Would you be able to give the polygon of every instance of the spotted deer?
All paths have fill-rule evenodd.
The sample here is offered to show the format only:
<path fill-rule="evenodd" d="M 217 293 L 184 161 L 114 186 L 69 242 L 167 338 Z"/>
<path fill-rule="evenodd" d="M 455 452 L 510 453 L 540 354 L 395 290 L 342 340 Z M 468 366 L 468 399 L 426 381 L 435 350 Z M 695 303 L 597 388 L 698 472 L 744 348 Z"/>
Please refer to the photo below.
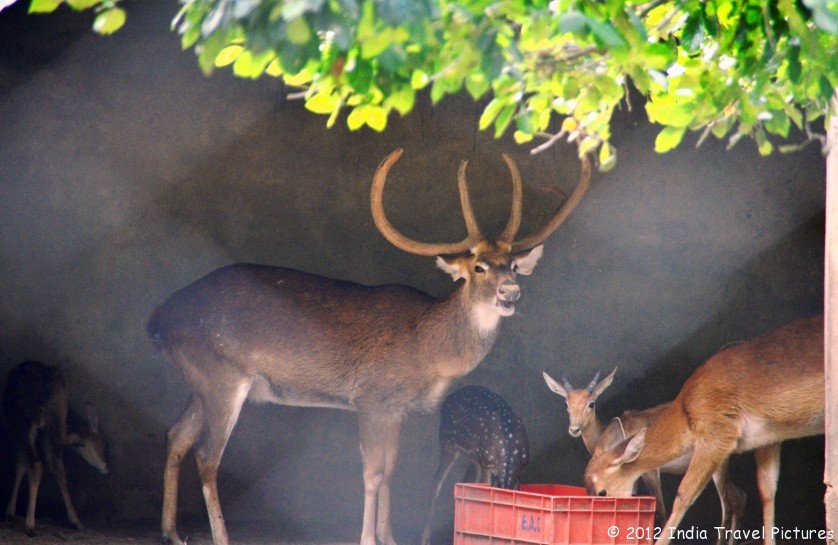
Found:
<path fill-rule="evenodd" d="M 82 419 L 69 408 L 65 377 L 59 368 L 32 361 L 24 361 L 9 372 L 2 396 L 3 410 L 12 440 L 16 448 L 17 463 L 12 491 L 6 510 L 6 517 L 15 516 L 19 490 L 23 477 L 27 475 L 29 492 L 25 522 L 25 532 L 31 536 L 35 535 L 35 510 L 43 469 L 42 457 L 46 460 L 47 466 L 57 480 L 70 524 L 81 531 L 83 527 L 72 503 L 67 484 L 65 467 L 63 461 L 63 450 L 67 446 L 103 475 L 107 475 L 109 470 L 105 457 L 105 439 L 98 423 L 98 413 L 92 404 L 86 404 L 86 420 Z"/>
<path fill-rule="evenodd" d="M 440 411 L 439 441 L 440 447 L 440 459 L 435 475 L 435 486 L 427 521 L 422 534 L 421 545 L 428 545 L 436 503 L 446 478 L 458 459 L 463 455 L 471 463 L 476 471 L 476 481 L 507 489 L 516 489 L 529 458 L 529 443 L 525 425 L 503 398 L 492 390 L 479 386 L 466 386 L 450 394 L 442 404 Z"/>
<path fill-rule="evenodd" d="M 451 383 L 477 366 L 495 342 L 501 318 L 512 316 L 521 294 L 516 275 L 530 275 L 543 251 L 542 244 L 580 201 L 590 183 L 591 167 L 584 157 L 579 182 L 573 193 L 538 231 L 515 241 L 521 220 L 522 182 L 514 161 L 504 155 L 512 180 L 512 207 L 509 220 L 497 240 L 488 240 L 481 232 L 473 212 L 466 181 L 466 160 L 458 168 L 458 189 L 468 236 L 458 243 L 423 243 L 407 237 L 392 227 L 383 210 L 383 191 L 388 172 L 403 152 L 396 149 L 377 167 L 371 187 L 371 210 L 376 227 L 389 242 L 407 253 L 436 257 L 437 266 L 460 283 L 448 296 L 438 300 L 411 287 L 391 285 L 372 287 L 277 267 L 241 263 L 218 269 L 175 293 L 154 311 L 147 325 L 148 333 L 169 361 L 181 371 L 192 394 L 184 412 L 169 430 L 164 479 L 162 531 L 165 542 L 183 545 L 175 525 L 179 473 L 182 458 L 197 443 L 196 458 L 215 545 L 229 545 L 218 496 L 217 475 L 222 454 L 246 400 L 310 407 L 329 407 L 358 412 L 365 500 L 360 545 L 394 545 L 390 512 L 390 484 L 396 461 L 403 418 L 412 411 L 436 408 Z"/>
<path fill-rule="evenodd" d="M 598 370 L 590 383 L 584 388 L 575 389 L 562 374 L 560 383 L 543 371 L 543 377 L 551 391 L 565 398 L 570 423 L 568 433 L 575 438 L 581 436 L 586 447 L 592 455 L 611 448 L 624 439 L 651 425 L 669 403 L 642 410 L 627 410 L 605 426 L 597 416 L 595 408 L 597 399 L 612 382 L 617 369 L 616 368 L 600 382 Z M 737 486 L 728 479 L 716 486 L 722 506 L 722 519 L 721 526 L 730 530 L 729 535 L 732 536 L 743 516 L 747 495 Z M 682 474 L 686 471 L 689 457 L 683 457 L 666 464 L 659 469 L 642 474 L 641 476 L 649 492 L 656 500 L 656 517 L 662 525 L 667 519 L 667 512 L 662 492 L 660 473 Z M 718 541 L 719 545 L 726 540 L 720 535 Z"/>
<path fill-rule="evenodd" d="M 726 347 L 697 369 L 685 383 L 674 401 L 663 406 L 656 418 L 646 427 L 618 442 L 610 448 L 594 454 L 585 470 L 585 483 L 589 493 L 602 496 L 627 496 L 632 494 L 637 477 L 674 462 L 687 466 L 666 524 L 655 545 L 667 545 L 687 510 L 712 478 L 718 487 L 726 488 L 728 459 L 732 454 L 754 450 L 756 460 L 758 488 L 762 502 L 764 545 L 774 545 L 774 501 L 779 473 L 781 443 L 786 440 L 824 433 L 824 343 L 823 316 L 818 316 L 788 324 L 760 337 Z"/>

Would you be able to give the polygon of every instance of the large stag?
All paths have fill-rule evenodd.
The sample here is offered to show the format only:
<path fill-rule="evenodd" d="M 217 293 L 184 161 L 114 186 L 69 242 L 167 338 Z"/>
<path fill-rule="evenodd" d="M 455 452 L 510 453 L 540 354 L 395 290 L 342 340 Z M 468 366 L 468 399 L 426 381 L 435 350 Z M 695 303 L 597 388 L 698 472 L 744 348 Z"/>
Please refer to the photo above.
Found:
<path fill-rule="evenodd" d="M 219 269 L 178 291 L 154 311 L 148 323 L 149 334 L 175 366 L 180 369 L 193 394 L 185 410 L 168 432 L 168 449 L 165 469 L 162 523 L 163 539 L 176 545 L 184 545 L 175 528 L 179 467 L 188 450 L 197 443 L 196 458 L 215 545 L 229 544 L 218 497 L 217 476 L 220 459 L 245 400 L 301 406 L 338 408 L 358 412 L 364 483 L 364 511 L 360 545 L 376 545 L 376 535 L 383 545 L 394 545 L 390 519 L 390 483 L 396 462 L 403 416 L 410 411 L 436 408 L 452 381 L 472 370 L 493 346 L 501 317 L 511 316 L 520 294 L 516 274 L 530 275 L 542 253 L 542 244 L 580 201 L 590 182 L 590 164 L 583 158 L 579 186 L 540 230 L 515 242 L 521 219 L 522 183 L 514 162 L 504 154 L 512 178 L 513 192 L 511 217 L 497 241 L 487 240 L 480 232 L 468 195 L 465 160 L 458 171 L 460 201 L 468 235 L 459 243 L 435 244 L 417 242 L 396 231 L 383 213 L 382 196 L 387 173 L 403 152 L 397 149 L 380 164 L 372 182 L 371 205 L 375 225 L 388 241 L 408 253 L 437 257 L 437 266 L 461 282 L 448 297 L 439 300 L 406 286 L 370 287 L 276 267 L 240 263 Z"/>

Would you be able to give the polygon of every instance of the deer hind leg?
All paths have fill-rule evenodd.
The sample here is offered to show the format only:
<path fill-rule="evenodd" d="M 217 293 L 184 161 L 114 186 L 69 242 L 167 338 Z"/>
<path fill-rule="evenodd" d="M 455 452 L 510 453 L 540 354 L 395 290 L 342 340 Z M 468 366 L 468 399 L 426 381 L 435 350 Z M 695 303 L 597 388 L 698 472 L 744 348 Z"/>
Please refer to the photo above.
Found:
<path fill-rule="evenodd" d="M 161 526 L 164 543 L 175 545 L 185 545 L 179 537 L 176 528 L 176 515 L 180 469 L 183 458 L 196 441 L 202 429 L 203 423 L 203 407 L 199 399 L 193 395 L 183 413 L 167 432 L 167 455 L 164 473 L 164 485 L 162 519 Z"/>
<path fill-rule="evenodd" d="M 775 505 L 775 497 L 780 468 L 781 443 L 770 445 L 754 450 L 757 468 L 757 483 L 762 503 L 763 513 L 764 545 L 774 545 L 775 541 L 773 536 Z"/>
<path fill-rule="evenodd" d="M 700 444 L 696 447 L 688 468 L 679 486 L 672 510 L 666 524 L 655 545 L 667 545 L 675 528 L 679 525 L 686 512 L 706 486 L 715 472 L 727 459 L 732 448 L 720 448 L 714 444 Z"/>
<path fill-rule="evenodd" d="M 385 456 L 383 477 L 379 489 L 377 511 L 376 535 L 383 545 L 396 545 L 392 532 L 390 508 L 391 502 L 391 483 L 399 452 L 402 419 L 399 417 L 389 420 L 386 424 Z"/>
<path fill-rule="evenodd" d="M 642 474 L 642 478 L 649 492 L 656 499 L 656 516 L 660 524 L 663 524 L 667 519 L 667 514 L 662 492 L 659 469 Z"/>
<path fill-rule="evenodd" d="M 18 496 L 20 487 L 23 477 L 26 473 L 26 461 L 22 452 L 23 451 L 18 450 L 16 464 L 15 477 L 10 498 L 6 508 L 5 515 L 10 518 L 15 516 Z"/>
<path fill-rule="evenodd" d="M 29 489 L 29 493 L 25 523 L 25 533 L 30 536 L 35 536 L 35 512 L 39 488 L 43 472 L 43 464 L 38 460 L 33 460 L 28 462 L 27 467 L 27 474 Z"/>
<path fill-rule="evenodd" d="M 721 525 L 727 532 L 726 537 L 724 532 L 719 532 L 717 539 L 717 545 L 723 545 L 726 541 L 729 545 L 733 545 L 735 533 L 744 514 L 744 510 L 746 498 L 746 494 L 730 480 L 727 472 L 728 466 L 728 460 L 725 460 L 713 475 L 713 480 L 720 498 L 722 515 Z"/>
<path fill-rule="evenodd" d="M 441 492 L 442 487 L 451 469 L 452 469 L 460 455 L 460 451 L 452 446 L 443 445 L 441 452 L 439 464 L 435 474 L 435 487 L 434 494 L 431 501 L 428 517 L 421 538 L 421 545 L 429 545 L 430 539 L 431 528 L 437 500 Z"/>
<path fill-rule="evenodd" d="M 240 379 L 232 384 L 228 382 L 224 384 L 218 383 L 214 384 L 214 392 L 203 392 L 204 418 L 202 439 L 196 453 L 196 460 L 206 506 L 210 522 L 214 545 L 230 545 L 219 500 L 217 485 L 217 476 L 221 458 L 252 384 L 249 380 Z"/>

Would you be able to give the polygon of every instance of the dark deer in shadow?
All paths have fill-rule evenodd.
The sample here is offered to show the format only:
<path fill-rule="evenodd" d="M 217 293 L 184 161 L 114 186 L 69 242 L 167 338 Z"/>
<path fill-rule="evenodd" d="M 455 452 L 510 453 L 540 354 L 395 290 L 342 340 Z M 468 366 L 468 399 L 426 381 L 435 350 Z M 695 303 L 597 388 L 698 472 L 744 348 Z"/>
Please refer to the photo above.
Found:
<path fill-rule="evenodd" d="M 109 471 L 105 458 L 105 439 L 98 422 L 98 413 L 92 404 L 86 404 L 86 419 L 81 418 L 69 409 L 67 391 L 64 375 L 59 368 L 32 361 L 25 361 L 10 371 L 2 395 L 3 409 L 12 440 L 16 448 L 17 462 L 12 492 L 6 510 L 6 517 L 15 516 L 19 490 L 23 477 L 27 475 L 29 492 L 25 524 L 25 532 L 30 535 L 35 535 L 35 510 L 43 469 L 42 458 L 46 460 L 47 466 L 57 480 L 70 524 L 79 530 L 83 528 L 70 498 L 63 459 L 64 448 L 68 447 L 101 473 L 107 475 Z"/>

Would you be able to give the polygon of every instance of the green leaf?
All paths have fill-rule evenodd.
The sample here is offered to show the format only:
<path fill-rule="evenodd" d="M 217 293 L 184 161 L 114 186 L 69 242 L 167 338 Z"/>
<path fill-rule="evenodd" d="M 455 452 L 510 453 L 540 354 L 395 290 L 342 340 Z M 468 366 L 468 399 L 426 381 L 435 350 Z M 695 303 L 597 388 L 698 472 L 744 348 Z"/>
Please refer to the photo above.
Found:
<path fill-rule="evenodd" d="M 508 104 L 498 115 L 495 121 L 495 138 L 500 138 L 504 133 L 512 120 L 515 109 L 515 104 Z"/>
<path fill-rule="evenodd" d="M 412 88 L 416 90 L 423 89 L 430 81 L 429 75 L 422 71 L 417 69 L 413 71 L 410 82 Z"/>
<path fill-rule="evenodd" d="M 121 8 L 116 7 L 109 9 L 98 14 L 93 23 L 93 30 L 98 33 L 104 35 L 108 35 L 112 34 L 121 28 L 124 24 L 126 20 L 126 12 Z"/>
<path fill-rule="evenodd" d="M 51 13 L 61 5 L 62 0 L 32 0 L 29 6 L 28 13 Z"/>
<path fill-rule="evenodd" d="M 615 149 L 607 142 L 602 144 L 599 151 L 599 170 L 602 172 L 610 171 L 616 164 L 617 155 Z"/>
<path fill-rule="evenodd" d="M 559 23 L 559 28 L 560 32 L 567 33 L 577 34 L 588 28 L 588 18 L 583 14 L 577 11 L 568 11 L 561 16 Z"/>
<path fill-rule="evenodd" d="M 654 150 L 658 153 L 665 153 L 675 148 L 681 141 L 686 131 L 686 127 L 676 127 L 666 126 L 656 137 Z"/>
<path fill-rule="evenodd" d="M 503 107 L 505 103 L 497 98 L 493 98 L 485 108 L 479 120 L 479 124 L 478 125 L 480 130 L 485 130 L 495 119 Z"/>
<path fill-rule="evenodd" d="M 410 86 L 404 86 L 398 91 L 394 93 L 386 100 L 386 104 L 396 110 L 402 115 L 407 115 L 413 108 L 415 104 L 415 92 Z"/>
<path fill-rule="evenodd" d="M 600 22 L 589 18 L 588 25 L 594 35 L 606 46 L 610 48 L 622 48 L 627 46 L 627 42 L 623 37 L 610 22 Z"/>
<path fill-rule="evenodd" d="M 518 144 L 523 144 L 532 141 L 534 137 L 532 134 L 528 133 L 518 130 L 516 130 L 513 135 L 514 140 Z"/>
<path fill-rule="evenodd" d="M 347 119 L 347 124 L 350 130 L 356 130 L 360 128 L 365 124 L 376 131 L 381 132 L 386 126 L 386 113 L 384 109 L 378 106 L 370 105 L 361 105 L 354 108 L 350 113 Z"/>
<path fill-rule="evenodd" d="M 101 3 L 101 0 L 66 0 L 66 2 L 73 10 L 80 11 L 89 9 Z"/>
<path fill-rule="evenodd" d="M 333 112 L 335 108 L 339 103 L 338 97 L 326 92 L 319 92 L 314 95 L 305 102 L 305 106 L 308 110 L 318 114 L 329 114 Z"/>
<path fill-rule="evenodd" d="M 473 99 L 478 100 L 490 89 L 490 83 L 482 73 L 472 73 L 467 76 L 465 82 L 465 87 Z"/>
<path fill-rule="evenodd" d="M 288 22 L 287 31 L 288 40 L 295 44 L 301 45 L 307 43 L 311 37 L 312 34 L 308 24 L 304 17 L 299 17 Z"/>
<path fill-rule="evenodd" d="M 244 51 L 244 47 L 240 45 L 231 45 L 221 50 L 215 59 L 214 63 L 216 67 L 223 67 L 233 63 L 240 54 Z"/>

